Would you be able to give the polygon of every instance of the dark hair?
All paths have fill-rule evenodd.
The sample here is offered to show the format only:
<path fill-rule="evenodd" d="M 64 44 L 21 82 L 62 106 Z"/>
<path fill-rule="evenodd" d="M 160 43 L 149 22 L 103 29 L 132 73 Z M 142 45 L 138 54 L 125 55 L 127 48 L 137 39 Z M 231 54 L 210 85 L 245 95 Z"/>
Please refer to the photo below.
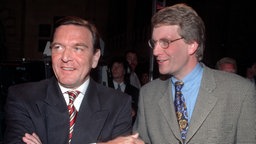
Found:
<path fill-rule="evenodd" d="M 130 53 L 137 55 L 135 56 L 138 56 L 138 54 L 136 50 L 130 49 L 126 51 L 125 52 L 125 58 L 129 52 Z"/>
<path fill-rule="evenodd" d="M 203 21 L 193 8 L 190 7 L 183 3 L 179 4 L 178 4 L 162 9 L 156 13 L 154 15 L 151 20 L 152 29 L 163 25 L 175 25 L 179 26 L 179 28 L 178 32 L 181 37 L 183 37 L 185 42 L 187 43 L 191 43 L 195 40 L 199 45 L 197 50 L 196 53 L 197 58 L 199 61 L 202 60 L 203 56 L 205 39 L 205 26 Z"/>
<path fill-rule="evenodd" d="M 97 49 L 100 49 L 100 37 L 98 31 L 96 27 L 93 23 L 78 17 L 74 16 L 68 16 L 61 18 L 58 20 L 56 22 L 54 26 L 54 30 L 53 34 L 54 34 L 56 30 L 59 26 L 66 25 L 74 25 L 81 26 L 86 28 L 91 32 L 93 40 L 92 38 L 92 40 L 94 52 L 96 52 Z"/>
<path fill-rule="evenodd" d="M 116 56 L 118 57 L 113 57 L 109 65 L 110 71 L 110 73 L 113 66 L 115 62 L 116 63 L 122 64 L 125 72 L 124 81 L 124 83 L 130 83 L 128 70 L 129 66 L 128 62 L 122 57 Z M 112 74 L 111 72 L 111 76 L 112 78 Z"/>

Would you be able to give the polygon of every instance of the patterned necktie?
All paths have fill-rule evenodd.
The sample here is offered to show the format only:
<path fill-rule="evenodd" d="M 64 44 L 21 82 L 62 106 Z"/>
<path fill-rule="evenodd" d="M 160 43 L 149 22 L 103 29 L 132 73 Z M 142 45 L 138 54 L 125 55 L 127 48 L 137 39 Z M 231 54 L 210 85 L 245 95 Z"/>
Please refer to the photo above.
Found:
<path fill-rule="evenodd" d="M 79 94 L 81 92 L 77 91 L 69 91 L 67 92 L 69 96 L 69 102 L 68 106 L 70 121 L 69 136 L 69 143 L 71 143 L 72 134 L 75 123 L 76 118 L 77 114 L 77 111 L 74 106 L 74 103 L 73 103 L 75 99 Z"/>
<path fill-rule="evenodd" d="M 174 102 L 176 114 L 177 115 L 177 119 L 180 129 L 181 133 L 181 137 L 184 141 L 185 140 L 187 131 L 188 129 L 188 118 L 187 109 L 184 96 L 183 95 L 181 92 L 181 89 L 184 84 L 184 83 L 180 81 L 176 81 L 178 82 L 175 82 L 175 98 Z"/>

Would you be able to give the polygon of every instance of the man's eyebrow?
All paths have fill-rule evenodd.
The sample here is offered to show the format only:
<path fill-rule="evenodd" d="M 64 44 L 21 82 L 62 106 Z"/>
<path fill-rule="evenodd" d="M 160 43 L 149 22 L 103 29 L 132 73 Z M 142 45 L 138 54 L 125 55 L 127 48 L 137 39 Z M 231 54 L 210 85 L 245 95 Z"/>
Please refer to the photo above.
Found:
<path fill-rule="evenodd" d="M 86 48 L 90 47 L 84 43 L 76 43 L 75 46 L 79 46 L 88 47 Z"/>
<path fill-rule="evenodd" d="M 87 47 L 88 49 L 89 46 L 83 43 L 78 43 L 74 44 L 74 46 L 78 46 Z M 52 43 L 51 46 L 51 47 L 55 45 L 58 45 L 65 46 L 60 43 L 54 42 L 56 43 Z"/>

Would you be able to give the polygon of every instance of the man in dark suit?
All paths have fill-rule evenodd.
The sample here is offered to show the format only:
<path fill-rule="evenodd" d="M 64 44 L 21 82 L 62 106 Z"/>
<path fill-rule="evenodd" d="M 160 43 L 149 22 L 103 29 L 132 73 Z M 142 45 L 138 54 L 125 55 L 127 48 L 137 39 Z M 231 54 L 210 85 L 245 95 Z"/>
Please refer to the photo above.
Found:
<path fill-rule="evenodd" d="M 6 121 L 5 144 L 17 143 L 52 144 L 63 144 L 72 143 L 77 144 L 82 143 L 86 144 L 88 143 L 105 142 L 122 135 L 131 134 L 132 119 L 131 114 L 131 99 L 129 95 L 119 92 L 96 83 L 90 76 L 91 69 L 96 67 L 100 57 L 99 36 L 94 25 L 78 17 L 65 17 L 57 22 L 51 45 L 52 59 L 52 65 L 55 76 L 49 79 L 37 82 L 13 86 L 9 88 L 6 106 Z M 69 111 L 67 106 L 70 100 L 67 91 L 76 90 L 79 94 L 73 104 L 76 111 L 78 111 L 73 131 L 70 132 L 70 125 Z M 69 139 L 71 137 L 71 143 Z"/>
<path fill-rule="evenodd" d="M 110 70 L 109 70 L 110 72 L 108 82 L 108 86 L 121 91 L 128 94 L 132 97 L 132 112 L 133 122 L 135 121 L 137 112 L 138 105 L 139 89 L 134 86 L 130 84 L 129 78 L 128 67 L 128 62 L 122 57 L 114 57 L 111 62 L 109 66 Z"/>

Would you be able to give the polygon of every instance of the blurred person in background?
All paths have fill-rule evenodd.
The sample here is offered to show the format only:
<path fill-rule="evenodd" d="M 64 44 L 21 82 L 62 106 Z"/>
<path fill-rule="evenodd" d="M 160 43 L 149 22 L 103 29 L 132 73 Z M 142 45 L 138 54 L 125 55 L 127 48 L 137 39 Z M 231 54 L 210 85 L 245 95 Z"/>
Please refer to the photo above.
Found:
<path fill-rule="evenodd" d="M 216 69 L 232 73 L 237 73 L 237 64 L 235 59 L 228 57 L 224 57 L 222 58 L 218 61 L 217 61 L 216 65 Z"/>
<path fill-rule="evenodd" d="M 132 108 L 132 112 L 133 122 L 135 121 L 137 112 L 138 105 L 139 89 L 135 87 L 129 83 L 128 66 L 128 64 L 126 60 L 122 57 L 114 57 L 111 62 L 109 67 L 110 69 L 111 74 L 109 75 L 111 76 L 108 81 L 108 86 L 126 93 L 132 97 L 132 105 L 131 103 Z"/>
<path fill-rule="evenodd" d="M 137 51 L 132 50 L 128 50 L 127 52 L 126 50 L 125 57 L 129 65 L 129 69 L 128 70 L 130 77 L 130 84 L 134 86 L 139 89 L 141 88 L 141 85 L 140 80 L 137 73 L 136 72 L 138 64 L 138 56 L 136 52 Z"/>

